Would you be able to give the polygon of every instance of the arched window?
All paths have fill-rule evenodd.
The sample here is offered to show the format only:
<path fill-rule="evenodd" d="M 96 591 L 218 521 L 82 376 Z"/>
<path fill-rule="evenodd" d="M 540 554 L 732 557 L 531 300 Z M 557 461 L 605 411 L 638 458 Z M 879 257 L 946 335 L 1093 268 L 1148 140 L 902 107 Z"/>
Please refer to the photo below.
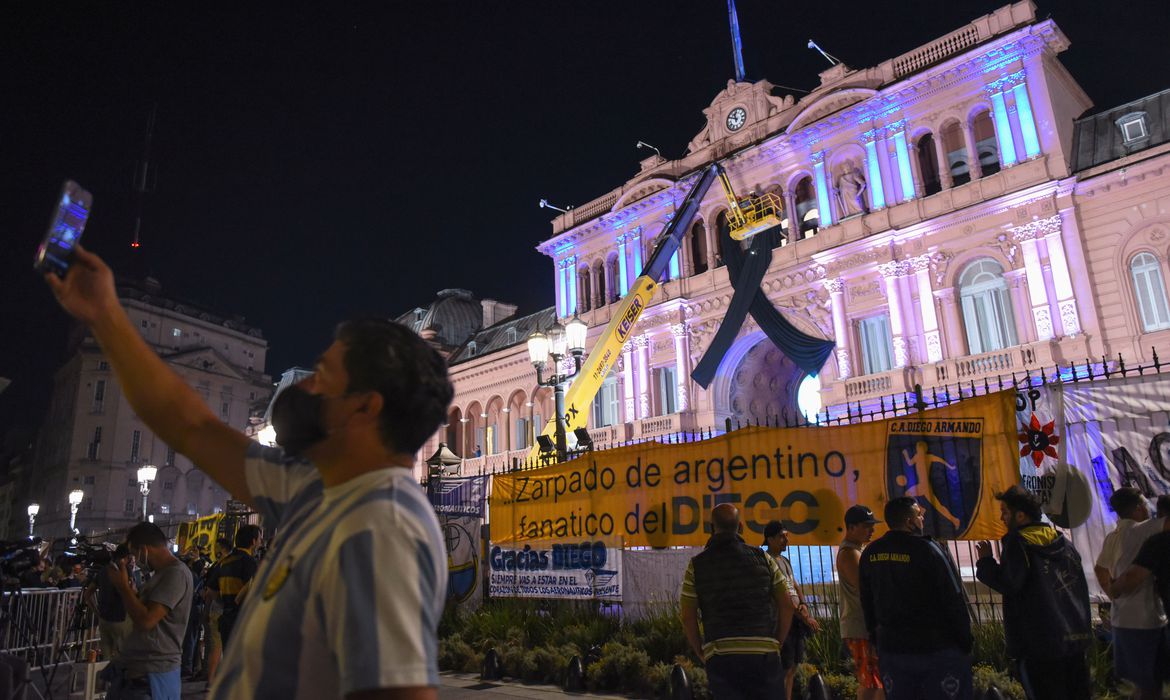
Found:
<path fill-rule="evenodd" d="M 605 261 L 598 261 L 594 269 L 595 285 L 595 294 L 594 292 L 595 306 L 600 307 L 606 305 L 608 302 L 606 286 L 607 278 L 606 280 Z"/>
<path fill-rule="evenodd" d="M 965 269 L 960 279 L 960 294 L 964 324 L 968 341 L 969 354 L 979 354 L 998 350 L 1013 346 L 1018 343 L 1014 316 L 1003 269 L 995 260 L 983 259 L 972 264 Z"/>
<path fill-rule="evenodd" d="M 1150 332 L 1170 328 L 1170 315 L 1160 263 L 1154 255 L 1144 252 L 1135 256 L 1130 263 L 1130 270 L 1142 325 L 1144 332 Z"/>
<path fill-rule="evenodd" d="M 690 250 L 693 266 L 694 274 L 699 274 L 708 271 L 707 248 L 707 244 L 705 227 L 701 221 L 695 223 L 691 228 L 689 235 Z"/>
<path fill-rule="evenodd" d="M 591 304 L 592 300 L 590 280 L 591 275 L 588 267 L 584 267 L 579 272 L 578 309 L 575 311 L 587 311 L 592 308 Z"/>
<path fill-rule="evenodd" d="M 948 165 L 955 186 L 968 183 L 971 179 L 969 164 L 969 156 L 966 150 L 962 127 L 958 121 L 951 121 L 941 129 L 941 138 Z"/>
<path fill-rule="evenodd" d="M 715 267 L 721 267 L 725 264 L 723 252 L 723 238 L 730 235 L 730 225 L 728 212 L 724 210 L 719 213 L 716 220 L 715 251 L 716 249 L 715 262 Z"/>
<path fill-rule="evenodd" d="M 975 146 L 983 176 L 991 175 L 998 172 L 1001 168 L 998 152 L 998 145 L 990 112 L 985 110 L 976 115 L 972 122 L 972 130 Z"/>
<path fill-rule="evenodd" d="M 794 195 L 796 214 L 796 218 L 800 223 L 800 238 L 810 237 L 816 233 L 819 228 L 819 213 L 815 188 L 811 177 L 805 176 L 798 181 L 794 189 Z"/>
<path fill-rule="evenodd" d="M 917 153 L 919 169 L 922 180 L 925 197 L 938 193 L 942 189 L 938 166 L 937 147 L 934 136 L 930 133 L 926 133 L 918 140 Z"/>
<path fill-rule="evenodd" d="M 770 243 L 772 248 L 780 247 L 786 244 L 788 231 L 788 217 L 786 211 L 781 214 L 781 222 L 779 226 L 774 226 L 769 230 Z M 774 186 L 767 189 L 765 192 L 775 196 L 782 204 L 784 201 L 784 194 L 779 186 Z"/>

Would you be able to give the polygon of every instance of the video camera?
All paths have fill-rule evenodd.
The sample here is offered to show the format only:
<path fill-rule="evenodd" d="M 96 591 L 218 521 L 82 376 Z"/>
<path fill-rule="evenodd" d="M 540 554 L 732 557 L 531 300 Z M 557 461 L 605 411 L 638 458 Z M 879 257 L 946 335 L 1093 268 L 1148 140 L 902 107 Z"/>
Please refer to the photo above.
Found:
<path fill-rule="evenodd" d="M 129 555 L 124 546 L 120 548 L 112 543 L 91 544 L 84 541 L 79 541 L 64 552 L 61 562 L 64 567 L 71 567 L 80 563 L 87 569 L 88 574 L 92 576 L 100 567 L 108 566 L 117 557 L 119 559 Z"/>
<path fill-rule="evenodd" d="M 40 537 L 32 539 L 23 539 L 8 541 L 0 541 L 0 572 L 5 577 L 17 578 L 27 570 L 34 567 L 41 559 L 39 548 L 43 541 Z"/>

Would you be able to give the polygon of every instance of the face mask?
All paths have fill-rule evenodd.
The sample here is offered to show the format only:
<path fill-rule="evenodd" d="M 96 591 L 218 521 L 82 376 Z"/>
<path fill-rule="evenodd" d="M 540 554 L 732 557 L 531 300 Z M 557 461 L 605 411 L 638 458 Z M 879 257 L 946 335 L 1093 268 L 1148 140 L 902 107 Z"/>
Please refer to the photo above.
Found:
<path fill-rule="evenodd" d="M 301 456 L 309 448 L 325 439 L 328 433 L 322 425 L 324 402 L 324 396 L 317 394 L 312 394 L 299 386 L 294 385 L 285 389 L 276 399 L 272 408 L 272 424 L 276 434 L 276 442 L 291 456 Z"/>

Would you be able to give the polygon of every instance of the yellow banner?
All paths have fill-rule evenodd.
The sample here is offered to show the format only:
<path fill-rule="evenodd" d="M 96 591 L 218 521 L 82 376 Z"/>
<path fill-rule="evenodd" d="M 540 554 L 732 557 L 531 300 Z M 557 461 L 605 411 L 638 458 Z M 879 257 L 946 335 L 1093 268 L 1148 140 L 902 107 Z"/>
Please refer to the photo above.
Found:
<path fill-rule="evenodd" d="M 609 323 L 599 337 L 602 342 L 590 349 L 590 354 L 565 393 L 565 417 L 566 433 L 571 434 L 575 429 L 586 427 L 591 404 L 601 385 L 608 376 L 643 311 L 648 307 L 658 284 L 646 275 L 637 279 L 625 297 L 621 301 Z M 541 434 L 554 439 L 556 428 L 556 418 L 555 413 L 546 424 Z M 539 448 L 535 443 L 529 456 L 534 459 L 540 455 Z"/>
<path fill-rule="evenodd" d="M 191 521 L 180 523 L 178 535 L 175 540 L 180 552 L 185 552 L 192 547 L 206 550 L 213 559 L 215 555 L 213 546 L 219 535 L 220 524 L 224 519 L 224 514 L 216 514 Z"/>
<path fill-rule="evenodd" d="M 915 497 L 926 511 L 926 532 L 945 539 L 996 539 L 1004 533 L 994 495 L 1019 481 L 1014 391 L 1006 391 L 903 417 L 837 427 L 746 428 L 706 441 L 677 444 L 645 443 L 585 455 L 569 462 L 541 469 L 495 476 L 489 502 L 492 542 L 512 544 L 551 539 L 612 537 L 621 539 L 625 546 L 699 546 L 709 538 L 709 512 L 717 504 L 730 501 L 740 507 L 748 541 L 758 540 L 768 520 L 785 521 L 794 544 L 836 544 L 843 538 L 843 511 L 856 503 L 869 506 L 880 520 L 887 500 L 904 495 Z"/>

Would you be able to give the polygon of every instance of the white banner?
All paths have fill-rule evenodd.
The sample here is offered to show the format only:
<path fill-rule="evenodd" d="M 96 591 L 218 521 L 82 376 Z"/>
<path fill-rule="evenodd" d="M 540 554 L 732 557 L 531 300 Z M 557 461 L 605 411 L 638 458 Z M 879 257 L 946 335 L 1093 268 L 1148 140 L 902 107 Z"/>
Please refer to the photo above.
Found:
<path fill-rule="evenodd" d="M 1053 384 L 1020 391 L 1017 403 L 1021 454 L 1021 482 L 1044 500 L 1045 510 L 1054 524 L 1070 532 L 1070 538 L 1080 554 L 1092 592 L 1100 594 L 1092 569 L 1105 535 L 1115 527 L 1117 517 L 1107 505 L 1114 490 L 1125 485 L 1137 486 L 1149 497 L 1170 491 L 1170 375 L 1151 375 L 1073 383 Z"/>
<path fill-rule="evenodd" d="M 601 541 L 556 541 L 531 543 L 519 548 L 492 544 L 489 550 L 489 595 L 493 597 L 514 597 L 622 600 L 622 550 L 620 544 L 608 545 Z"/>

